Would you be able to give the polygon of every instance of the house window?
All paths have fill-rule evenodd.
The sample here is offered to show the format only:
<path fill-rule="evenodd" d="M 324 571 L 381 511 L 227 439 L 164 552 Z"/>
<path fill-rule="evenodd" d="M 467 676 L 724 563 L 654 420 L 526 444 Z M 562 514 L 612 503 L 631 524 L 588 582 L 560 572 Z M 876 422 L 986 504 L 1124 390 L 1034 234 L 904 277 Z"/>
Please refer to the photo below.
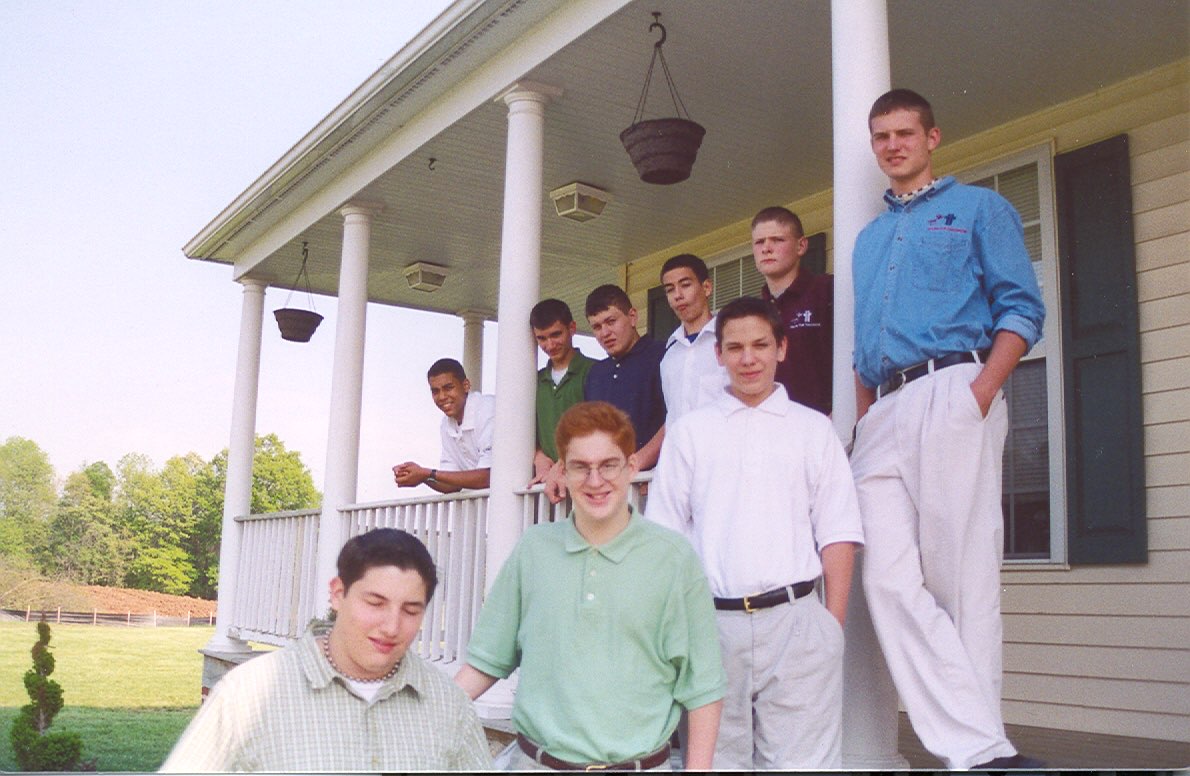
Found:
<path fill-rule="evenodd" d="M 754 260 L 749 247 L 745 255 L 715 264 L 709 267 L 710 277 L 713 283 L 713 290 L 711 300 L 711 308 L 716 311 L 733 300 L 745 296 L 759 296 L 765 283 L 764 277 L 756 268 Z M 826 255 L 826 232 L 819 232 L 808 236 L 808 245 L 807 250 L 801 261 L 801 266 L 817 274 L 825 273 Z M 711 259 L 708 264 L 715 260 Z"/>
<path fill-rule="evenodd" d="M 1062 419 L 1061 361 L 1058 344 L 1056 223 L 1050 148 L 1043 146 L 956 176 L 962 181 L 996 190 L 1013 205 L 1021 217 L 1026 243 L 1048 312 L 1042 340 L 1027 354 L 1004 387 L 1010 424 L 1003 459 L 1004 556 L 1008 562 L 1049 562 L 1065 560 L 1065 464 Z"/>

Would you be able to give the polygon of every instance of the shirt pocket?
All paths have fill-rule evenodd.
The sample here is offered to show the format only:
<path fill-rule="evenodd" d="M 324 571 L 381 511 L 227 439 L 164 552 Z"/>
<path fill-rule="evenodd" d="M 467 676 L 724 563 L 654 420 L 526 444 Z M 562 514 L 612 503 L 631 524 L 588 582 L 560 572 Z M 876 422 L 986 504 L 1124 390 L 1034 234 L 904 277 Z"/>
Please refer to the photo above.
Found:
<path fill-rule="evenodd" d="M 936 292 L 955 292 L 961 288 L 969 253 L 969 235 L 965 233 L 932 231 L 925 234 L 918 246 L 920 259 L 913 270 L 912 281 L 915 288 Z"/>

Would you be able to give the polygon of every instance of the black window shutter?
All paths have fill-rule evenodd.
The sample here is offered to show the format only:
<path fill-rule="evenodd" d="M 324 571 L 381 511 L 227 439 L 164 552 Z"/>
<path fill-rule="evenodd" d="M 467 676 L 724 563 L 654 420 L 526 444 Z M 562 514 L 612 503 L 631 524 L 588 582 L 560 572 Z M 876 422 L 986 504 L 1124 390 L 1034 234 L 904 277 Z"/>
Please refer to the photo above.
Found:
<path fill-rule="evenodd" d="M 680 322 L 668 303 L 663 286 L 659 285 L 649 289 L 647 300 L 647 332 L 650 337 L 664 344 L 672 332 L 676 329 Z"/>
<path fill-rule="evenodd" d="M 1140 563 L 1147 560 L 1139 333 L 1128 138 L 1122 135 L 1055 157 L 1058 229 L 1067 466 L 1068 556 L 1070 564 Z"/>
<path fill-rule="evenodd" d="M 809 269 L 815 274 L 826 274 L 826 232 L 820 232 L 813 235 L 808 236 L 808 244 L 807 251 L 801 259 L 801 265 Z"/>

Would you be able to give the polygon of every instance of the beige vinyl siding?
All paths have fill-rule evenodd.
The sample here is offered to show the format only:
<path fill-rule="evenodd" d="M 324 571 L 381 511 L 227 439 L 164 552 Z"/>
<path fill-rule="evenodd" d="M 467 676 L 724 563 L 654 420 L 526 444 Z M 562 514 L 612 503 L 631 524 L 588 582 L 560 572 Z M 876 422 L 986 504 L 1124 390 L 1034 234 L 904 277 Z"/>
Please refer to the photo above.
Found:
<path fill-rule="evenodd" d="M 1059 154 L 1126 132 L 1130 137 L 1140 328 L 1149 558 L 1147 564 L 1106 566 L 1007 565 L 1004 570 L 1004 712 L 1008 723 L 1190 742 L 1190 110 L 1190 61 L 1183 61 L 939 148 L 935 168 L 944 173 L 974 168 L 1048 141 Z M 664 259 L 682 250 L 710 256 L 732 248 L 748 250 L 748 222 L 741 222 L 633 263 L 625 271 L 630 293 L 640 306 Z M 830 191 L 785 204 L 803 216 L 808 234 L 830 228 Z"/>
<path fill-rule="evenodd" d="M 1146 486 L 1150 560 L 1144 565 L 1101 566 L 1039 571 L 1007 566 L 1004 573 L 1005 653 L 1004 707 L 1008 721 L 1190 742 L 1190 250 L 1190 113 L 1186 112 L 1188 88 L 1183 65 L 1181 83 L 1172 89 L 1181 95 L 1182 110 L 1152 118 L 1152 105 L 1164 94 L 1142 95 L 1111 111 L 1114 116 L 1143 115 L 1152 119 L 1136 126 L 1121 120 L 1111 127 L 1098 116 L 1058 129 L 1056 135 L 1079 136 L 1079 123 L 1091 124 L 1103 137 L 1127 131 L 1130 138 L 1134 224 L 1140 316 Z"/>

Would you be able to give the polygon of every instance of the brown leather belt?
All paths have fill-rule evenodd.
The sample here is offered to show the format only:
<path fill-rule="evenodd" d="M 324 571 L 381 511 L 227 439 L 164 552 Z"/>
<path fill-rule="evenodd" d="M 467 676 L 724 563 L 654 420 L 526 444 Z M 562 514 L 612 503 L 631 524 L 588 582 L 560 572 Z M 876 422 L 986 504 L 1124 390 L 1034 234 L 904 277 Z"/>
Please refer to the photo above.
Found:
<path fill-rule="evenodd" d="M 814 590 L 815 580 L 795 583 L 791 585 L 755 595 L 738 598 L 714 598 L 714 605 L 717 610 L 753 612 L 757 610 L 769 608 L 795 600 L 807 595 Z"/>
<path fill-rule="evenodd" d="M 876 393 L 877 400 L 892 393 L 912 381 L 947 367 L 965 363 L 985 363 L 988 353 L 987 349 L 979 351 L 965 351 L 927 360 L 921 363 L 896 372 L 890 379 L 878 386 Z"/>
<path fill-rule="evenodd" d="M 671 749 L 669 743 L 655 752 L 635 760 L 616 763 L 577 764 L 562 760 L 543 750 L 522 734 L 518 733 L 516 740 L 521 749 L 535 761 L 552 769 L 563 771 L 590 771 L 599 770 L 622 771 L 649 770 L 668 761 Z"/>

